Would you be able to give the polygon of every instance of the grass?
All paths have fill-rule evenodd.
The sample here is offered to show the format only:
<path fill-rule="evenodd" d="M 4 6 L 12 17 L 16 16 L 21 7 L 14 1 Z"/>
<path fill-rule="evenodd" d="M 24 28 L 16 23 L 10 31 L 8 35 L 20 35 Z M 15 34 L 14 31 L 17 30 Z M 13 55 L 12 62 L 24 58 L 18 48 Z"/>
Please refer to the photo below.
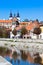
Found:
<path fill-rule="evenodd" d="M 13 42 L 15 41 L 11 40 L 0 40 L 1 41 L 7 41 L 10 42 L 8 41 Z"/>
<path fill-rule="evenodd" d="M 11 47 L 14 47 L 16 45 L 11 45 Z"/>
<path fill-rule="evenodd" d="M 5 43 L 5 47 L 6 46 L 9 44 Z"/>

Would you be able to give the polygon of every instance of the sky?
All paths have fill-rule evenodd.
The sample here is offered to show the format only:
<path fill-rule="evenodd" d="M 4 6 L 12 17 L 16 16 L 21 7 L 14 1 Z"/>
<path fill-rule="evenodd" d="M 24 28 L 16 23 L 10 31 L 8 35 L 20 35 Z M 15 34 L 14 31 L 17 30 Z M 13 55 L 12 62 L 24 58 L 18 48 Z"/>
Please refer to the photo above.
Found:
<path fill-rule="evenodd" d="M 0 19 L 8 19 L 9 18 L 10 10 L 14 16 L 14 12 L 16 15 L 18 11 L 20 14 L 21 21 L 22 20 L 26 19 L 33 20 L 38 19 L 39 21 L 43 21 L 43 0 L 0 0 Z"/>

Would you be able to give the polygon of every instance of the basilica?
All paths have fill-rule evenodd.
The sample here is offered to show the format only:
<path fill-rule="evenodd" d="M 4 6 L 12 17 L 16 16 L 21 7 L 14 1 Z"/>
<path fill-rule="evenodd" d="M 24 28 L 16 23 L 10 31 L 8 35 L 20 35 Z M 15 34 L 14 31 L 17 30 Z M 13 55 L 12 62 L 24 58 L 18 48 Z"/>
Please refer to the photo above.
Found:
<path fill-rule="evenodd" d="M 2 19 L 4 20 L 0 20 L 0 27 L 4 27 L 3 26 L 7 28 L 11 28 L 17 26 L 15 25 L 19 25 L 20 21 L 20 16 L 18 12 L 16 16 L 15 13 L 13 17 L 12 12 L 10 12 L 9 19 L 8 20 Z"/>

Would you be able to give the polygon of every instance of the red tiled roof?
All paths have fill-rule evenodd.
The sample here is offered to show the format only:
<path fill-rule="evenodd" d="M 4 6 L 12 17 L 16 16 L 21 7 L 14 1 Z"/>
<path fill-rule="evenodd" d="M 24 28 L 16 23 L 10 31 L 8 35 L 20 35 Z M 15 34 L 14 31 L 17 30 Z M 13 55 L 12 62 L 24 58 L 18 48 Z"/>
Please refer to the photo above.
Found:
<path fill-rule="evenodd" d="M 11 20 L 0 20 L 1 23 L 11 23 L 13 21 Z"/>
<path fill-rule="evenodd" d="M 12 23 L 13 20 L 14 22 L 17 21 L 17 18 L 13 18 L 12 20 L 0 20 L 1 23 Z"/>
<path fill-rule="evenodd" d="M 16 31 L 17 30 L 23 29 L 22 28 L 24 25 L 25 24 L 29 23 L 28 24 L 28 25 L 24 27 L 28 30 L 31 30 L 35 27 L 39 27 L 40 26 L 39 23 L 35 22 L 22 22 L 19 24 L 24 24 L 22 25 L 18 25 L 20 26 L 16 27 Z"/>

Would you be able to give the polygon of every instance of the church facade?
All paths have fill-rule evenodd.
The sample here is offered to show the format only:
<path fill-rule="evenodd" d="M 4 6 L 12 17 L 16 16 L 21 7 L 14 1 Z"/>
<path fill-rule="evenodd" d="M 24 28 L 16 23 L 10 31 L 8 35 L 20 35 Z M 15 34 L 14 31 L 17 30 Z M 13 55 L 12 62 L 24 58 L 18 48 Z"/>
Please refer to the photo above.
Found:
<path fill-rule="evenodd" d="M 3 19 L 5 20 L 0 20 L 0 27 L 4 27 L 3 26 L 7 28 L 12 28 L 16 26 L 16 23 L 17 25 L 20 21 L 20 17 L 18 12 L 16 17 L 14 13 L 14 17 L 10 11 L 10 15 L 8 20 Z"/>

